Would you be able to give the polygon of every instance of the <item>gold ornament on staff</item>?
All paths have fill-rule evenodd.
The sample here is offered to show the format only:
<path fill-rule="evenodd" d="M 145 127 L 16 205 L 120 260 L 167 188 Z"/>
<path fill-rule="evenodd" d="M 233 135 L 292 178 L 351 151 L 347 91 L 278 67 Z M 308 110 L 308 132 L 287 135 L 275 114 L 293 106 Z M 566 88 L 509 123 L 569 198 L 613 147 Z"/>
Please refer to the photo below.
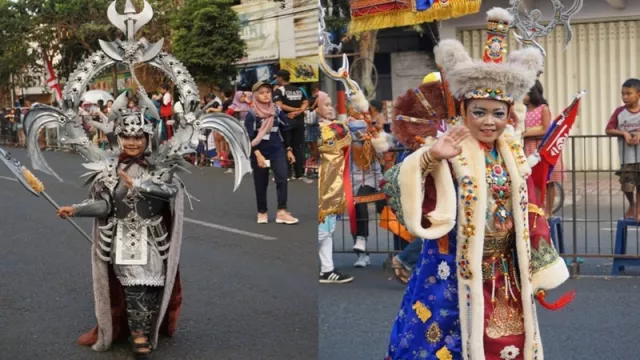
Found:
<path fill-rule="evenodd" d="M 57 210 L 61 207 L 45 192 L 44 184 L 30 171 L 8 153 L 4 149 L 0 148 L 0 158 L 15 177 L 17 181 L 23 185 L 29 192 L 38 197 L 41 195 Z M 80 232 L 89 242 L 93 243 L 91 237 L 74 221 L 68 217 L 65 219 Z"/>

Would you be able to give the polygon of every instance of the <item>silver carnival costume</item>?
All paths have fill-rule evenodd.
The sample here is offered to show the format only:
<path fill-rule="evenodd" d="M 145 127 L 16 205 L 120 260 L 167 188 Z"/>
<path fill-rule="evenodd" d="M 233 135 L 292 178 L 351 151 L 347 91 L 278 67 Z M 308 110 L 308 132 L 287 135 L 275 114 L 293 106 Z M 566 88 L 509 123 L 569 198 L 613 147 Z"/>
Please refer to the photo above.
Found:
<path fill-rule="evenodd" d="M 244 175 L 251 171 L 249 160 L 250 144 L 246 130 L 232 117 L 219 113 L 204 114 L 199 108 L 199 96 L 196 84 L 184 66 L 172 56 L 161 51 L 163 40 L 151 45 L 144 37 L 136 41 L 135 33 L 152 19 L 153 11 L 146 0 L 142 13 L 137 13 L 130 0 L 126 0 L 124 16 L 115 11 L 116 0 L 109 6 L 108 15 L 111 22 L 126 34 L 126 41 L 100 42 L 102 51 L 97 51 L 86 59 L 69 78 L 63 92 L 62 109 L 38 104 L 24 117 L 28 151 L 34 168 L 61 179 L 49 166 L 40 152 L 38 140 L 40 129 L 56 123 L 60 130 L 60 143 L 79 152 L 88 162 L 83 166 L 91 171 L 84 175 L 91 190 L 89 199 L 73 207 L 75 216 L 95 218 L 93 235 L 92 258 L 93 286 L 98 327 L 93 331 L 94 339 L 78 341 L 98 351 L 107 351 L 117 336 L 119 325 L 113 322 L 114 288 L 123 287 L 127 324 L 133 333 L 143 333 L 154 349 L 157 345 L 158 334 L 164 319 L 171 315 L 170 303 L 175 295 L 181 242 L 184 195 L 192 199 L 175 173 L 189 165 L 184 159 L 185 155 L 196 153 L 200 132 L 210 129 L 220 133 L 229 144 L 236 162 L 235 189 Z M 91 79 L 109 67 L 120 63 L 128 65 L 135 79 L 134 64 L 145 63 L 161 70 L 177 85 L 184 111 L 177 114 L 174 137 L 166 143 L 159 144 L 159 130 L 150 125 L 160 118 L 157 109 L 139 84 L 139 112 L 127 110 L 126 92 L 117 98 L 110 112 L 108 128 L 113 129 L 121 148 L 114 151 L 104 151 L 92 143 L 85 132 L 78 111 L 82 97 Z M 122 140 L 126 138 L 141 138 L 145 136 L 147 147 L 142 155 L 134 158 L 127 157 L 122 149 Z M 133 180 L 128 188 L 121 179 L 120 171 Z M 118 284 L 114 284 L 110 274 L 115 274 Z M 145 122 L 145 116 L 152 117 L 151 123 Z"/>

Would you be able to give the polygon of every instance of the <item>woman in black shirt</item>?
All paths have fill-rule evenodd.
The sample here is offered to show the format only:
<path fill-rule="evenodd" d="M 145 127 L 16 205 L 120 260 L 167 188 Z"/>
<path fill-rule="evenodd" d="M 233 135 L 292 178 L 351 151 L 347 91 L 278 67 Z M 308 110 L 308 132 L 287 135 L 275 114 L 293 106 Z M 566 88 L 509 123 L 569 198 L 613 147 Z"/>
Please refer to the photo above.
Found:
<path fill-rule="evenodd" d="M 269 181 L 269 168 L 273 169 L 276 185 L 278 204 L 278 210 L 275 222 L 285 224 L 295 224 L 299 221 L 287 211 L 287 199 L 288 183 L 287 179 L 288 167 L 287 160 L 291 163 L 295 162 L 289 140 L 290 136 L 286 114 L 272 103 L 272 88 L 268 83 L 259 82 L 252 87 L 254 100 L 251 107 L 245 118 L 245 126 L 251 139 L 252 152 L 251 159 L 258 211 L 257 222 L 263 224 L 268 222 L 267 207 L 267 189 Z"/>

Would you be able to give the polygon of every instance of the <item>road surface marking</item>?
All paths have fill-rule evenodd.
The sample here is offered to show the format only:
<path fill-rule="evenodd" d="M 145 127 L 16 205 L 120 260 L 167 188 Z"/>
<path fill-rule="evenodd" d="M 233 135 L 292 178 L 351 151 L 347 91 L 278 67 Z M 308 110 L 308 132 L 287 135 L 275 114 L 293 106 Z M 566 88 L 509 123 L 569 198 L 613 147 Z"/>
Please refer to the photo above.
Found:
<path fill-rule="evenodd" d="M 260 239 L 265 240 L 277 240 L 277 238 L 261 234 L 246 231 L 239 229 L 211 223 L 193 219 L 185 217 L 183 221 L 187 222 L 207 227 L 237 234 Z M 4 176 L 0 176 L 0 180 L 1 179 L 17 182 L 19 181 L 14 178 Z"/>
<path fill-rule="evenodd" d="M 636 227 L 627 226 L 627 231 L 640 231 L 640 229 Z M 617 228 L 601 228 L 602 231 L 613 231 L 613 232 L 617 231 Z"/>
<path fill-rule="evenodd" d="M 17 179 L 3 176 L 0 176 L 1 179 L 3 179 L 11 181 L 18 182 L 18 180 Z"/>
<path fill-rule="evenodd" d="M 220 230 L 247 236 L 261 239 L 266 240 L 277 240 L 277 238 L 261 234 L 246 231 L 234 228 L 216 224 L 206 222 L 185 217 L 184 219 L 186 223 L 187 222 L 207 227 Z"/>

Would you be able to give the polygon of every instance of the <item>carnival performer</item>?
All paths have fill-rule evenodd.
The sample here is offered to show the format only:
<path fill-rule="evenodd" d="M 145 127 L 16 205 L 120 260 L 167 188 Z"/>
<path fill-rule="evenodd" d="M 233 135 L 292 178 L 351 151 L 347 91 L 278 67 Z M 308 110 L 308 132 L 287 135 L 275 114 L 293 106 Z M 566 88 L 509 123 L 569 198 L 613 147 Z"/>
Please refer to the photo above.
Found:
<path fill-rule="evenodd" d="M 318 233 L 320 268 L 319 283 L 348 283 L 352 281 L 353 277 L 339 272 L 335 269 L 333 259 L 333 236 L 336 226 L 337 215 L 342 215 L 345 211 L 346 200 L 344 188 L 344 174 L 346 163 L 345 156 L 349 150 L 349 146 L 351 142 L 351 135 L 347 126 L 341 122 L 334 121 L 335 115 L 330 97 L 326 93 L 319 91 L 317 97 L 317 107 L 316 111 L 320 128 L 319 151 L 320 156 L 318 194 L 318 206 L 319 222 Z"/>
<path fill-rule="evenodd" d="M 171 54 L 162 52 L 162 39 L 152 45 L 143 38 L 137 38 L 136 33 L 153 18 L 153 9 L 146 0 L 142 12 L 137 13 L 131 1 L 126 0 L 123 15 L 116 11 L 116 1 L 112 1 L 107 11 L 108 20 L 125 34 L 114 42 L 100 41 L 100 49 L 81 62 L 65 84 L 60 108 L 40 104 L 33 107 L 25 117 L 27 152 L 34 168 L 62 180 L 47 162 L 38 143 L 40 131 L 54 125 L 60 133 L 59 141 L 79 153 L 86 161 L 82 166 L 90 171 L 83 176 L 90 189 L 89 198 L 80 204 L 58 208 L 58 215 L 64 218 L 73 216 L 94 218 L 91 253 L 93 288 L 97 326 L 80 337 L 78 342 L 100 352 L 109 350 L 115 341 L 130 336 L 135 357 L 148 359 L 157 346 L 159 332 L 170 336 L 175 333 L 182 300 L 179 261 L 182 237 L 185 197 L 190 201 L 191 197 L 176 173 L 190 166 L 185 157 L 195 153 L 200 133 L 212 129 L 223 134 L 236 158 L 235 189 L 239 187 L 243 176 L 250 171 L 250 141 L 246 131 L 236 119 L 221 113 L 205 114 L 201 109 L 198 87 L 186 68 Z M 117 98 L 108 117 L 109 122 L 113 122 L 118 146 L 114 151 L 105 151 L 90 141 L 83 127 L 78 109 L 91 82 L 105 69 L 112 66 L 127 66 L 132 73 L 137 92 L 137 105 L 129 109 L 126 91 Z M 178 93 L 176 98 L 179 109 L 173 115 L 177 121 L 171 138 L 164 142 L 154 135 L 153 121 L 161 119 L 162 108 L 158 110 L 135 75 L 134 68 L 142 64 L 152 64 L 172 80 Z M 145 123 L 145 116 L 151 117 L 151 122 Z"/>
<path fill-rule="evenodd" d="M 80 337 L 79 344 L 90 346 L 99 351 L 109 347 L 112 341 L 124 335 L 131 335 L 133 351 L 138 358 L 148 358 L 156 344 L 161 325 L 164 332 L 170 335 L 175 331 L 182 298 L 178 268 L 183 220 L 183 191 L 171 173 L 166 173 L 160 180 L 152 175 L 157 169 L 149 160 L 147 151 L 153 132 L 151 125 L 145 125 L 144 113 L 155 105 L 150 101 L 141 105 L 142 111 L 134 111 L 127 108 L 126 98 L 121 96 L 115 103 L 112 114 L 116 115 L 115 130 L 121 151 L 105 161 L 103 168 L 93 174 L 93 182 L 89 199 L 78 205 L 60 207 L 57 213 L 61 217 L 95 217 L 92 253 L 93 284 L 96 303 L 97 327 Z M 131 334 L 125 334 L 127 327 Z"/>
<path fill-rule="evenodd" d="M 534 296 L 546 307 L 557 309 L 571 300 L 564 296 L 557 304 L 549 305 L 544 302 L 545 291 L 557 287 L 568 278 L 568 270 L 550 240 L 548 226 L 529 175 L 531 171 L 519 141 L 507 127 L 510 111 L 515 100 L 524 97 L 535 81 L 543 59 L 539 49 L 530 48 L 513 52 L 505 64 L 495 59 L 504 55 L 501 46 L 487 47 L 488 62 L 473 61 L 461 43 L 455 40 L 442 40 L 435 49 L 436 63 L 441 66 L 451 94 L 458 100 L 463 124 L 449 130 L 437 139 L 433 139 L 385 174 L 384 190 L 390 196 L 389 203 L 409 232 L 424 239 L 423 249 L 416 269 L 406 289 L 400 311 L 394 322 L 386 359 L 411 359 L 422 353 L 425 358 L 454 359 L 521 360 L 544 359 L 539 331 Z M 495 28 L 508 29 L 509 12 L 496 8 L 489 11 L 490 19 L 495 19 Z M 435 199 L 427 195 L 434 193 Z"/>

